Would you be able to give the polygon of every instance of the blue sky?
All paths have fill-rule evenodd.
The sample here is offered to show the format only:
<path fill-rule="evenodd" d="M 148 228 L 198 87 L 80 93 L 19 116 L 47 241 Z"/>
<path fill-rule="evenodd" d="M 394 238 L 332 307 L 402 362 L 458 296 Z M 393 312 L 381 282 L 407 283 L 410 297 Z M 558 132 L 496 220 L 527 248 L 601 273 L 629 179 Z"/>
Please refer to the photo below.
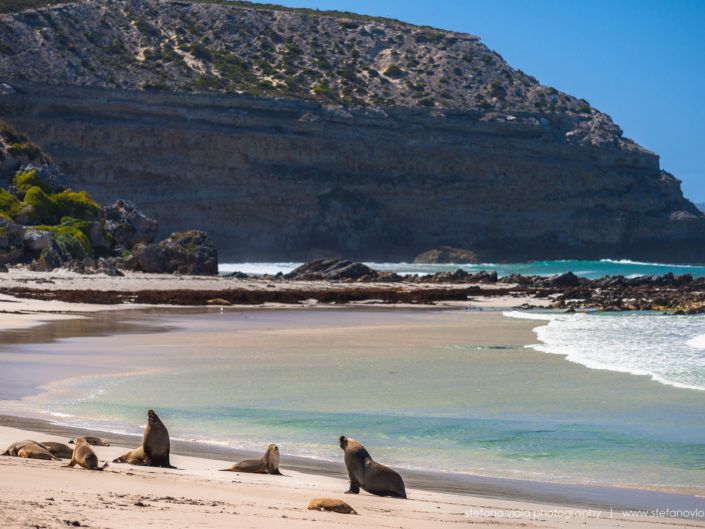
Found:
<path fill-rule="evenodd" d="M 582 0 L 373 0 L 272 0 L 279 5 L 348 11 L 399 19 L 407 22 L 474 34 L 481 37 L 486 45 L 501 54 L 509 64 L 534 76 L 542 83 L 587 100 L 596 108 L 610 115 L 624 131 L 624 135 L 661 156 L 661 167 L 682 180 L 683 193 L 694 202 L 705 202 L 705 26 L 705 0 Z"/>

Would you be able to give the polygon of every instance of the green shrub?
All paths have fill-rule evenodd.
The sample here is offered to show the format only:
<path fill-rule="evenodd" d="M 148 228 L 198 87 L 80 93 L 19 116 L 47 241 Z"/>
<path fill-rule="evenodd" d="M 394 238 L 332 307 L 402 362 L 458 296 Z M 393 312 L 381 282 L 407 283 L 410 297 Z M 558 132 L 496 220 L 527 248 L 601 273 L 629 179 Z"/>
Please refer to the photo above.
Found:
<path fill-rule="evenodd" d="M 69 255 L 75 259 L 82 259 L 88 256 L 94 256 L 93 250 L 84 235 L 79 231 L 74 232 L 64 231 L 60 231 L 54 238 L 57 245 L 63 253 Z"/>
<path fill-rule="evenodd" d="M 585 113 L 589 113 L 591 110 L 591 108 L 589 104 L 587 103 L 581 103 L 578 107 L 578 112 Z"/>
<path fill-rule="evenodd" d="M 43 189 L 38 186 L 34 186 L 27 190 L 24 199 L 25 202 L 33 207 L 37 221 L 43 223 L 52 223 L 54 219 L 54 205 L 49 196 L 45 193 Z"/>
<path fill-rule="evenodd" d="M 65 217 L 65 216 L 90 220 L 97 220 L 103 216 L 103 209 L 95 202 L 91 198 L 84 190 L 78 193 L 68 190 L 61 193 L 54 194 L 49 197 L 54 204 L 56 217 Z"/>
<path fill-rule="evenodd" d="M 17 174 L 13 178 L 12 183 L 17 188 L 20 193 L 22 198 L 29 189 L 33 187 L 38 187 L 45 193 L 49 195 L 52 191 L 51 187 L 37 176 L 37 169 Z"/>
<path fill-rule="evenodd" d="M 15 197 L 0 187 L 0 215 L 7 219 L 14 221 L 16 216 L 22 208 L 24 204 Z"/>
<path fill-rule="evenodd" d="M 383 72 L 385 76 L 392 78 L 399 78 L 403 76 L 404 75 L 404 71 L 396 65 L 392 64 Z"/>

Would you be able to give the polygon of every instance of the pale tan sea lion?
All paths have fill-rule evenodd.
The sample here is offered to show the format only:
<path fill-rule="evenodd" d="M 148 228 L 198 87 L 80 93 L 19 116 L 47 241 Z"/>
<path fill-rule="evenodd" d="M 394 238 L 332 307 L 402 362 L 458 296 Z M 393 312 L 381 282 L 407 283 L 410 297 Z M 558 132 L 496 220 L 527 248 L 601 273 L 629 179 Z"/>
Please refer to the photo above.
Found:
<path fill-rule="evenodd" d="M 113 463 L 126 463 L 134 465 L 149 465 L 149 462 L 145 454 L 144 450 L 142 446 L 128 452 L 117 458 L 113 460 Z"/>
<path fill-rule="evenodd" d="M 44 442 L 40 443 L 54 456 L 60 458 L 72 458 L 73 454 L 73 449 L 65 444 L 57 442 Z"/>
<path fill-rule="evenodd" d="M 350 480 L 350 488 L 346 493 L 358 494 L 360 487 L 369 493 L 381 496 L 388 496 L 406 498 L 405 486 L 401 477 L 397 472 L 372 460 L 371 456 L 361 444 L 354 440 L 341 435 L 340 440 L 340 447 L 345 451 L 344 459 Z"/>
<path fill-rule="evenodd" d="M 18 441 L 11 444 L 1 455 L 17 456 L 20 449 L 26 446 L 33 445 L 37 445 L 41 447 L 47 449 L 43 444 L 33 440 L 21 440 L 23 441 Z"/>
<path fill-rule="evenodd" d="M 88 444 L 94 446 L 110 446 L 110 443 L 105 441 L 100 438 L 92 436 L 82 436 L 84 437 L 79 437 L 68 441 L 69 444 Z"/>
<path fill-rule="evenodd" d="M 17 451 L 17 456 L 23 458 L 29 458 L 43 460 L 58 460 L 58 458 L 54 456 L 46 449 L 38 444 L 29 444 L 24 446 Z"/>
<path fill-rule="evenodd" d="M 84 443 L 82 444 L 77 444 L 74 450 L 70 463 L 63 466 L 66 467 L 73 468 L 77 463 L 82 467 L 89 470 L 96 470 L 101 471 L 109 465 L 106 463 L 101 467 L 97 456 L 89 444 Z"/>
<path fill-rule="evenodd" d="M 246 472 L 253 473 L 259 473 L 281 475 L 280 471 L 278 470 L 279 460 L 279 450 L 276 444 L 270 444 L 262 458 L 254 460 L 247 460 L 236 463 L 227 469 L 222 469 L 222 471 Z"/>
<path fill-rule="evenodd" d="M 313 498 L 307 505 L 308 510 L 330 511 L 345 514 L 357 514 L 357 512 L 348 504 L 344 501 L 332 498 Z"/>

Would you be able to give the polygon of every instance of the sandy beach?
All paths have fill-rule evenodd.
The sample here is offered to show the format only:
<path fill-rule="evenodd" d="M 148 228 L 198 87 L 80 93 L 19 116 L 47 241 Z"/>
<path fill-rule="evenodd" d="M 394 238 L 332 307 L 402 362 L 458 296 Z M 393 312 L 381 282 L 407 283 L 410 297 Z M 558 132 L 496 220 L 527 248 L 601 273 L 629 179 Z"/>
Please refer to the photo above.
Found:
<path fill-rule="evenodd" d="M 376 497 L 363 492 L 358 495 L 344 495 L 348 482 L 344 479 L 299 472 L 282 467 L 283 476 L 218 472 L 231 465 L 229 461 L 174 455 L 171 461 L 179 470 L 142 467 L 111 463 L 103 473 L 74 468 L 62 468 L 62 462 L 50 462 L 7 457 L 0 458 L 0 526 L 5 527 L 58 527 L 75 526 L 100 528 L 171 527 L 309 527 L 312 522 L 321 522 L 323 527 L 421 528 L 479 524 L 496 527 L 589 527 L 602 528 L 705 527 L 705 522 L 623 512 L 501 500 L 455 494 L 447 494 L 411 489 L 407 500 Z M 306 510 L 307 502 L 314 497 L 331 497 L 345 500 L 358 512 L 358 516 Z M 17 439 L 32 438 L 37 440 L 67 442 L 65 437 L 43 433 L 2 427 L 0 431 L 0 445 L 4 446 Z M 124 446 L 94 447 L 101 461 L 108 461 L 124 452 Z"/>
<path fill-rule="evenodd" d="M 218 472 L 249 453 L 179 441 L 172 443 L 172 462 L 179 470 L 138 467 L 111 463 L 103 473 L 61 467 L 62 463 L 0 457 L 0 527 L 65 527 L 69 525 L 91 527 L 308 527 L 314 521 L 325 526 L 425 528 L 467 524 L 501 527 L 703 527 L 703 497 L 597 486 L 536 483 L 530 481 L 477 478 L 460 480 L 455 476 L 403 471 L 410 499 L 404 500 L 377 497 L 363 492 L 359 495 L 344 495 L 348 485 L 340 455 L 340 463 L 319 462 L 293 457 L 282 457 L 282 477 Z M 136 305 L 84 305 L 1 296 L 2 344 L 19 344 L 83 336 L 92 318 L 103 322 L 96 333 L 112 333 L 110 312 L 119 309 L 141 310 Z M 538 323 L 502 318 L 499 312 L 478 312 L 473 320 L 474 343 L 490 346 L 501 336 L 501 343 L 519 346 L 535 340 L 531 330 Z M 45 422 L 4 417 L 0 422 L 0 449 L 19 439 L 65 442 L 83 430 Z M 344 499 L 358 512 L 357 516 L 306 510 L 308 500 L 321 496 Z M 140 443 L 137 437 L 103 434 L 114 442 L 112 446 L 94 448 L 101 461 L 109 461 Z M 163 340 L 166 335 L 154 334 L 135 335 L 127 321 L 125 343 Z M 389 341 L 403 342 L 405 330 L 392 327 L 387 332 Z M 482 309 L 517 306 L 492 297 Z M 332 309 L 313 305 L 299 307 L 294 312 L 315 310 L 329 313 Z M 436 340 L 435 334 L 420 332 L 413 340 Z M 278 330 L 284 342 L 294 331 L 286 327 Z M 474 299 L 462 305 L 467 309 L 479 309 Z M 64 281 L 75 286 L 72 278 L 51 277 L 51 281 Z M 637 513 L 622 511 L 633 506 L 649 510 Z M 83 288 L 104 288 L 93 282 Z M 374 310 L 374 306 L 358 308 L 364 311 Z M 198 278 L 190 284 L 197 289 Z M 457 308 L 458 304 L 439 308 Z M 219 308 L 200 309 L 215 312 Z"/>

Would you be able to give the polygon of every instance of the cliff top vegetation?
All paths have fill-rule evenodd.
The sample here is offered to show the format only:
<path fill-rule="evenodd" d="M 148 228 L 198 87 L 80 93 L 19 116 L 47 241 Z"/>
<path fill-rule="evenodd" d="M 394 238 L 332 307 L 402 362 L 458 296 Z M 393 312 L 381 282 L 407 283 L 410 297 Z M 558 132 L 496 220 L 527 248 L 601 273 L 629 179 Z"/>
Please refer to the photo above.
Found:
<path fill-rule="evenodd" d="M 221 0 L 129 0 L 64 2 L 57 0 L 12 0 L 3 4 L 4 14 L 0 15 L 0 82 L 37 82 L 132 90 L 216 93 L 313 100 L 328 105 L 382 108 L 396 106 L 476 112 L 482 118 L 515 120 L 519 116 L 560 116 L 573 123 L 568 142 L 623 143 L 620 130 L 609 117 L 592 108 L 588 102 L 539 83 L 535 78 L 508 65 L 501 56 L 481 43 L 479 37 L 400 22 L 396 20 L 355 14 Z"/>

